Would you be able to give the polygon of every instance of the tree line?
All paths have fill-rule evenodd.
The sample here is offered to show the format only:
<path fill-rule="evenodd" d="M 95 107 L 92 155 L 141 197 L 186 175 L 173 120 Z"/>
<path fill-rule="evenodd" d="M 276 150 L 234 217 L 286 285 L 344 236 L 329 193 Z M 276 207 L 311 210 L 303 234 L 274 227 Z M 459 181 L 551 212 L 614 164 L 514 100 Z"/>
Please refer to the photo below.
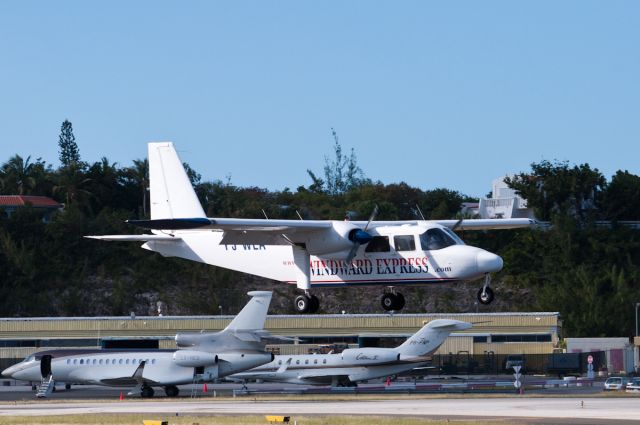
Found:
<path fill-rule="evenodd" d="M 124 167 L 105 158 L 91 164 L 83 161 L 69 121 L 63 122 L 58 142 L 60 164 L 55 167 L 36 157 L 13 155 L 0 167 L 0 195 L 44 195 L 64 204 L 64 209 L 45 224 L 36 208 L 22 208 L 10 217 L 0 213 L 0 316 L 75 315 L 120 315 L 153 306 L 154 301 L 162 298 L 174 313 L 217 314 L 221 305 L 230 313 L 244 305 L 244 291 L 266 283 L 262 279 L 196 263 L 153 255 L 131 243 L 101 243 L 85 239 L 83 235 L 130 233 L 138 231 L 123 223 L 127 219 L 148 218 L 148 160 L 139 159 Z M 627 220 L 640 220 L 640 176 L 620 170 L 609 180 L 588 164 L 572 165 L 567 162 L 541 161 L 506 181 L 521 194 L 535 211 L 537 218 L 552 223 L 549 229 L 463 233 L 464 240 L 502 255 L 506 268 L 494 280 L 496 289 L 508 299 L 505 309 L 559 311 L 565 322 L 565 332 L 571 336 L 627 336 L 634 332 L 635 303 L 640 301 L 640 232 L 620 223 Z M 308 170 L 310 183 L 273 192 L 259 187 L 237 187 L 229 181 L 202 181 L 201 175 L 185 163 L 185 167 L 208 216 L 256 218 L 260 217 L 298 219 L 298 214 L 307 219 L 367 219 L 375 204 L 379 206 L 378 220 L 459 218 L 461 203 L 475 200 L 454 190 L 444 188 L 422 189 L 403 183 L 386 184 L 366 178 L 352 149 L 346 156 L 334 130 L 332 156 L 327 156 L 322 174 Z M 601 220 L 611 221 L 611 227 L 597 224 Z M 425 311 L 419 305 L 410 312 Z"/>

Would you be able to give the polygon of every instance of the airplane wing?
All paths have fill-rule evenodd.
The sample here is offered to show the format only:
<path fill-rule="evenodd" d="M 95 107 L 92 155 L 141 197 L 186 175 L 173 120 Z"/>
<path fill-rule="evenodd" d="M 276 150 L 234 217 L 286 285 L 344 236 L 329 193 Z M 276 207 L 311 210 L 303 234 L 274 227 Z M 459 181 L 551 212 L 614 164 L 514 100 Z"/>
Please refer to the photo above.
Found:
<path fill-rule="evenodd" d="M 537 226 L 537 222 L 535 220 L 526 218 L 515 218 L 511 219 L 474 219 L 452 220 L 433 220 L 437 223 L 455 230 L 479 230 L 502 229 L 509 229 L 533 227 Z"/>
<path fill-rule="evenodd" d="M 172 242 L 176 242 L 182 239 L 179 237 L 167 235 L 158 235 L 144 234 L 142 235 L 112 235 L 90 236 L 84 236 L 85 238 L 101 240 L 110 241 L 137 241 L 142 242 L 153 241 Z"/>
<path fill-rule="evenodd" d="M 223 231 L 224 235 L 221 244 L 248 244 L 281 245 L 290 244 L 290 241 L 283 237 L 283 234 L 290 235 L 298 233 L 313 233 L 332 227 L 331 222 L 322 220 L 291 220 L 257 219 L 211 218 L 180 218 L 178 219 L 136 220 L 127 220 L 128 223 L 147 229 L 158 230 L 216 230 Z"/>

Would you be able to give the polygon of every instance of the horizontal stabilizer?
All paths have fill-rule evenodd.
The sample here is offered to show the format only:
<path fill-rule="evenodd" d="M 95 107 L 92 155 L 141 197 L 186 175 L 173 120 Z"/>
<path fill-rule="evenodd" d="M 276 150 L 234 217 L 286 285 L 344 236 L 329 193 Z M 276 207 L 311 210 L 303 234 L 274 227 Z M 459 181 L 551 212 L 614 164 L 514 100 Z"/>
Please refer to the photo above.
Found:
<path fill-rule="evenodd" d="M 112 235 L 90 236 L 84 236 L 85 238 L 101 240 L 110 241 L 132 241 L 145 242 L 149 241 L 168 242 L 178 242 L 182 238 L 173 236 L 165 235 L 160 235 L 144 234 L 142 235 Z"/>
<path fill-rule="evenodd" d="M 211 222 L 208 218 L 196 217 L 194 218 L 182 218 L 146 220 L 127 220 L 126 222 L 133 225 L 147 229 L 160 230 L 176 230 L 193 229 L 211 226 Z"/>

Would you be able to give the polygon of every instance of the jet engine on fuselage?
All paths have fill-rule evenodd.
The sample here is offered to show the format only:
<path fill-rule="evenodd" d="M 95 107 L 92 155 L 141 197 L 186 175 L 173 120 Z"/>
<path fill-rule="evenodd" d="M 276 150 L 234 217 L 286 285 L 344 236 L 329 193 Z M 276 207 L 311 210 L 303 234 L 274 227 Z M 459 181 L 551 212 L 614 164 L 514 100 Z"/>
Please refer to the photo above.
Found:
<path fill-rule="evenodd" d="M 341 353 L 342 359 L 354 365 L 380 364 L 386 362 L 393 362 L 399 360 L 400 354 L 391 349 L 371 348 L 362 348 L 358 349 L 346 349 Z"/>

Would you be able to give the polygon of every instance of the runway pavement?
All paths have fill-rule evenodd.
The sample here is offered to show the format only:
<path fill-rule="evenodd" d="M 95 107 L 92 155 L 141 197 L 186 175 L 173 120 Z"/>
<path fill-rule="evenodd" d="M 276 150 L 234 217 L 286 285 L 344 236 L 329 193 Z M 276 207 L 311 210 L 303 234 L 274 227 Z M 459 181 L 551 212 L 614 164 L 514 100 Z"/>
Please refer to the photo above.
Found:
<path fill-rule="evenodd" d="M 604 423 L 610 420 L 640 421 L 640 398 L 621 398 L 601 397 L 597 398 L 507 398 L 433 399 L 339 401 L 258 401 L 243 399 L 220 401 L 214 399 L 198 400 L 157 400 L 110 402 L 101 401 L 73 402 L 58 402 L 0 403 L 0 416 L 38 416 L 83 414 L 146 413 L 170 415 L 252 415 L 276 414 L 293 416 L 302 415 L 357 415 L 409 416 L 431 418 L 534 418 L 561 419 L 567 423 Z"/>

